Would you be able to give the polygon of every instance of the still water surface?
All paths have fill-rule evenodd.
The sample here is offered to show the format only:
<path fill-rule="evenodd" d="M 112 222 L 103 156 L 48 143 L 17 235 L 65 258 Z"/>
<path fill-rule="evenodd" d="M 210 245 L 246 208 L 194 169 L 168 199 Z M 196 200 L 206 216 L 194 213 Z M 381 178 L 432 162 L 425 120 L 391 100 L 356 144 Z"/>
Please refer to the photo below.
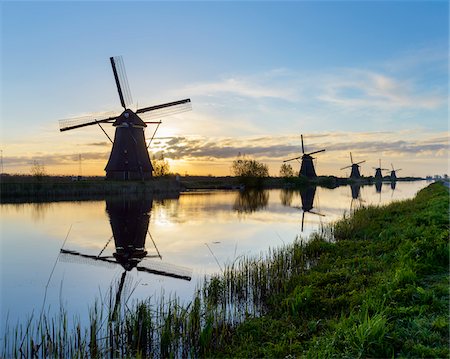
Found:
<path fill-rule="evenodd" d="M 83 323 L 96 298 L 106 298 L 111 287 L 117 289 L 124 278 L 123 294 L 129 305 L 138 299 L 157 298 L 162 293 L 175 293 L 185 300 L 190 300 L 199 281 L 206 275 L 217 272 L 241 256 L 256 255 L 274 247 L 290 243 L 300 236 L 305 238 L 325 224 L 335 221 L 345 213 L 362 205 L 383 204 L 412 197 L 429 183 L 420 182 L 398 182 L 394 191 L 387 182 L 380 189 L 372 185 L 354 189 L 347 186 L 329 189 L 319 187 L 305 191 L 272 190 L 244 193 L 232 191 L 194 192 L 182 194 L 176 199 L 155 200 L 150 198 L 114 198 L 101 201 L 63 202 L 24 204 L 0 204 L 1 253 L 0 338 L 3 337 L 7 318 L 10 326 L 26 320 L 32 314 L 37 317 L 44 307 L 46 313 L 58 312 L 62 305 L 67 311 L 69 318 L 79 317 Z M 124 263 L 120 255 L 120 247 L 126 247 L 123 242 L 132 236 L 134 247 L 145 247 L 147 256 L 141 251 L 136 261 Z M 60 253 L 61 248 L 72 253 Z M 100 257 L 104 260 L 96 260 L 92 258 Z"/>

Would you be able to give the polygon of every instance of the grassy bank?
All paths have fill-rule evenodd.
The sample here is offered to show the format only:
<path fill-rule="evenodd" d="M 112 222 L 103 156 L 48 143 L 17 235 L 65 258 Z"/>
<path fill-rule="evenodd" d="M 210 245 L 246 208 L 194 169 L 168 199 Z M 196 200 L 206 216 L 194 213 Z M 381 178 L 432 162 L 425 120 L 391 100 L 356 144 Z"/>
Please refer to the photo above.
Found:
<path fill-rule="evenodd" d="M 448 307 L 449 293 L 449 192 L 442 184 L 434 184 L 419 192 L 415 199 L 392 204 L 386 207 L 361 209 L 305 241 L 300 239 L 289 245 L 269 251 L 257 258 L 242 258 L 226 267 L 222 274 L 206 279 L 190 304 L 184 305 L 175 298 L 162 298 L 156 303 L 140 303 L 130 310 L 123 308 L 118 313 L 114 311 L 114 295 L 90 311 L 90 328 L 82 328 L 75 322 L 73 328 L 68 327 L 67 314 L 62 311 L 60 318 L 41 317 L 14 328 L 2 343 L 3 357 L 12 354 L 30 356 L 36 353 L 42 356 L 67 357 L 285 357 L 449 357 L 449 335 Z"/>
<path fill-rule="evenodd" d="M 232 339 L 215 352 L 214 356 L 226 356 L 283 357 L 287 355 L 314 357 L 433 357 L 442 358 L 449 357 L 449 245 L 448 190 L 440 184 L 434 184 L 419 192 L 415 199 L 393 204 L 382 208 L 368 208 L 359 210 L 350 217 L 337 222 L 332 229 L 333 241 L 326 235 L 316 237 L 302 250 L 314 264 L 311 269 L 292 276 L 285 282 L 280 290 L 276 290 L 267 297 L 264 316 L 247 320 L 233 331 Z"/>

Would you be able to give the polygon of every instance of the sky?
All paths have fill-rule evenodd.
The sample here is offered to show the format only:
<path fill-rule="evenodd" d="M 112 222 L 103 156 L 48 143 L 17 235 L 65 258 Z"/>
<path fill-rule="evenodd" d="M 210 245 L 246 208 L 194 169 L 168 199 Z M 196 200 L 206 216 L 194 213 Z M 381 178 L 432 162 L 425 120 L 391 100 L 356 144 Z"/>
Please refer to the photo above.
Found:
<path fill-rule="evenodd" d="M 314 157 L 318 175 L 347 176 L 350 170 L 339 169 L 350 164 L 350 151 L 355 162 L 365 160 L 360 169 L 363 175 L 372 176 L 381 159 L 382 168 L 402 168 L 401 176 L 423 176 L 448 173 L 449 161 L 448 138 L 449 5 L 447 1 L 181 1 L 95 1 L 1 1 L 1 106 L 0 147 L 4 172 L 29 174 L 34 164 L 43 165 L 47 174 L 64 175 L 103 175 L 112 145 L 97 125 L 60 133 L 58 120 L 113 111 L 120 115 L 121 107 L 109 60 L 110 56 L 123 56 L 134 108 L 154 105 L 187 98 L 192 100 L 192 110 L 164 118 L 150 146 L 151 157 L 163 155 L 173 172 L 191 175 L 231 175 L 231 163 L 240 155 L 268 164 L 270 175 L 277 176 L 283 160 L 302 155 L 300 134 L 304 135 L 305 152 L 327 149 Z M 150 139 L 155 128 L 149 125 L 145 136 Z M 114 128 L 108 125 L 104 128 L 113 139 Z M 294 172 L 299 170 L 299 163 L 292 161 Z"/>

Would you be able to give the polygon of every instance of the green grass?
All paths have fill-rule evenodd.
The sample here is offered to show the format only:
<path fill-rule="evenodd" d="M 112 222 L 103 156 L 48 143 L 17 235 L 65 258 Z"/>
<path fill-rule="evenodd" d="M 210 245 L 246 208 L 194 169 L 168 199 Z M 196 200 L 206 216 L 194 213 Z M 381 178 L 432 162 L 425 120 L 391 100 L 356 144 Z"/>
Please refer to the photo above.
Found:
<path fill-rule="evenodd" d="M 113 297 L 95 306 L 90 313 L 90 327 L 82 329 L 75 319 L 74 329 L 68 328 L 67 315 L 63 310 L 59 318 L 28 322 L 9 331 L 2 344 L 3 356 L 10 354 L 29 356 L 36 355 L 53 357 L 259 357 L 328 357 L 351 358 L 374 357 L 449 358 L 449 192 L 442 184 L 434 184 L 419 192 L 416 198 L 378 208 L 362 208 L 306 241 L 300 239 L 289 245 L 269 251 L 257 258 L 242 258 L 226 267 L 223 274 L 207 278 L 189 305 L 182 305 L 177 298 L 160 298 L 158 302 L 139 303 L 131 309 L 121 307 L 117 316 L 112 315 Z"/>

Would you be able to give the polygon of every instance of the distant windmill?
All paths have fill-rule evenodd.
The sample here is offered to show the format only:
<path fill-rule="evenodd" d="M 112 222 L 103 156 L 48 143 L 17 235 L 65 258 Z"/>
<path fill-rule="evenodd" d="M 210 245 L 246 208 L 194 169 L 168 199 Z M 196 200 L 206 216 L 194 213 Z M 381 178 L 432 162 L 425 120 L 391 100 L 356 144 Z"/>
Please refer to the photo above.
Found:
<path fill-rule="evenodd" d="M 341 170 L 348 169 L 346 168 L 351 168 L 351 172 L 350 177 L 352 179 L 358 179 L 361 177 L 359 169 L 360 165 L 359 167 L 360 164 L 365 162 L 365 160 L 355 163 L 353 161 L 352 155 L 350 151 L 350 156 L 351 164 L 352 165 L 341 168 Z"/>
<path fill-rule="evenodd" d="M 402 170 L 400 169 L 394 169 L 394 167 L 392 163 L 391 164 L 392 170 L 390 174 L 390 180 L 392 181 L 396 181 L 397 179 L 396 172 Z"/>
<path fill-rule="evenodd" d="M 381 181 L 383 177 L 381 170 L 382 171 L 387 171 L 388 169 L 381 168 L 381 159 L 379 159 L 379 167 L 377 168 L 374 167 L 372 168 L 376 170 L 374 178 L 376 179 L 374 180 Z"/>
<path fill-rule="evenodd" d="M 296 157 L 291 159 L 285 160 L 282 162 L 286 162 L 294 160 L 302 159 L 301 164 L 300 173 L 299 171 L 299 176 L 304 176 L 308 178 L 315 178 L 318 176 L 317 175 L 314 168 L 313 159 L 314 159 L 311 155 L 325 151 L 325 149 L 314 151 L 309 153 L 305 153 L 304 145 L 303 140 L 303 135 L 301 135 L 302 152 L 302 156 Z"/>
<path fill-rule="evenodd" d="M 107 179 L 126 180 L 145 180 L 151 178 L 153 169 L 145 140 L 144 130 L 147 124 L 160 124 L 161 122 L 154 122 L 144 121 L 137 115 L 147 113 L 144 119 L 159 118 L 168 115 L 191 110 L 191 103 L 190 99 L 186 99 L 154 106 L 141 108 L 133 111 L 128 108 L 132 103 L 131 94 L 129 88 L 124 66 L 123 61 L 121 57 L 111 57 L 110 60 L 121 104 L 124 110 L 121 114 L 114 114 L 108 118 L 98 119 L 94 116 L 90 116 L 60 121 L 60 131 L 64 131 L 92 125 L 98 125 L 113 144 L 109 160 L 105 169 Z M 101 125 L 103 123 L 111 123 L 116 128 L 114 140 L 113 142 Z"/>

